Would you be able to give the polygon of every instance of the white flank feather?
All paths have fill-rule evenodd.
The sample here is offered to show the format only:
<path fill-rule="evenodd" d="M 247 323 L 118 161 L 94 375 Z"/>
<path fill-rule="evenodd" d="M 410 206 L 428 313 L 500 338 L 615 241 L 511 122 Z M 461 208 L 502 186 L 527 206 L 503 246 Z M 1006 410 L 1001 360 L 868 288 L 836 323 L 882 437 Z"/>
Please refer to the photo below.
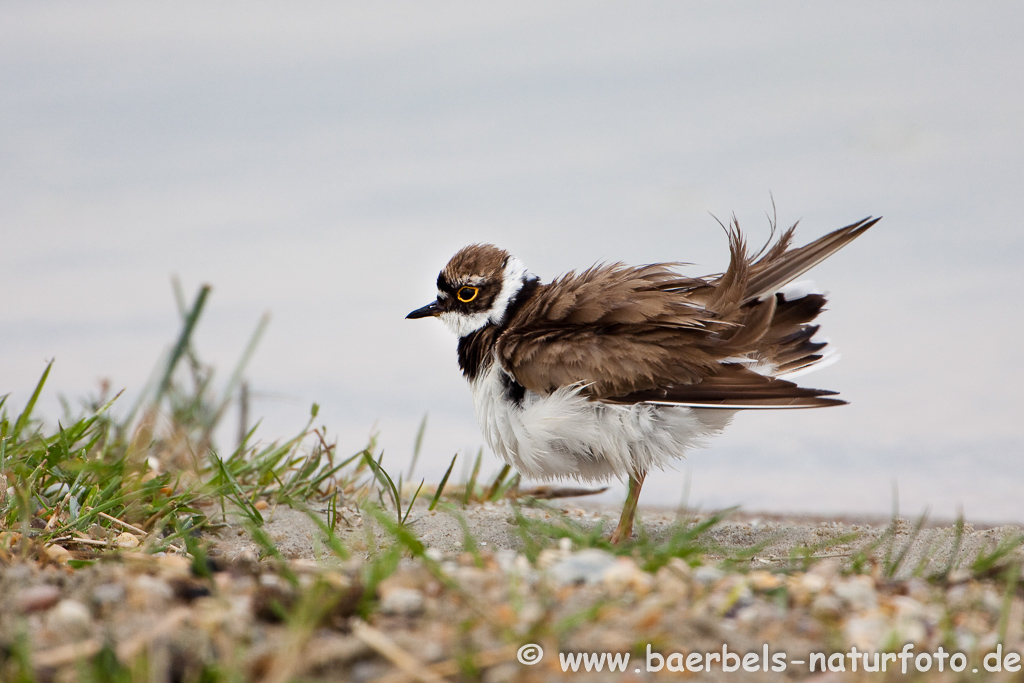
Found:
<path fill-rule="evenodd" d="M 645 404 L 615 405 L 591 401 L 581 394 L 581 385 L 560 388 L 545 397 L 527 390 L 520 405 L 506 398 L 503 372 L 496 361 L 472 383 L 476 415 L 486 441 L 494 453 L 526 476 L 543 480 L 571 478 L 587 481 L 601 481 L 663 468 L 723 429 L 732 417 L 732 411 L 691 409 L 686 407 Z"/>

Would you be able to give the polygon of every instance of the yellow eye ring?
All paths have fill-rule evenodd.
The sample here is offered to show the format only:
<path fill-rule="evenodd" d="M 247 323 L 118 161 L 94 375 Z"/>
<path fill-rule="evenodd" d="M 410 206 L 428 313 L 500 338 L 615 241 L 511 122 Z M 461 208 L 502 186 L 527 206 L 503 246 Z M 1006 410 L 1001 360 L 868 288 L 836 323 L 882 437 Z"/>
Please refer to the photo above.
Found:
<path fill-rule="evenodd" d="M 473 301 L 477 296 L 480 290 L 476 287 L 464 286 L 457 291 L 457 297 L 460 302 L 467 303 Z"/>

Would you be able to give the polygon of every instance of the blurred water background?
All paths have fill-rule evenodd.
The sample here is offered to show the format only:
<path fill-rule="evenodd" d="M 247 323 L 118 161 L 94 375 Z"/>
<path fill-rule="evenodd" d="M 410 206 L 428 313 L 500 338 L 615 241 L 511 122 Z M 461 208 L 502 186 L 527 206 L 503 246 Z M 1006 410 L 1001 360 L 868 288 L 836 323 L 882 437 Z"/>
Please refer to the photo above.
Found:
<path fill-rule="evenodd" d="M 342 451 L 357 451 L 376 430 L 388 461 L 407 462 L 421 417 L 430 414 L 419 472 L 436 480 L 457 450 L 466 464 L 482 444 L 449 334 L 437 321 L 406 321 L 404 314 L 432 299 L 435 274 L 457 248 L 487 240 L 511 250 L 545 279 L 601 260 L 693 262 L 696 275 L 724 268 L 727 242 L 714 219 L 736 215 L 756 243 L 766 238 L 773 197 L 781 225 L 801 221 L 800 243 L 870 214 L 886 216 L 878 226 L 811 274 L 833 296 L 822 327 L 844 358 L 805 382 L 841 391 L 851 405 L 832 410 L 742 413 L 723 437 L 645 486 L 644 503 L 677 504 L 688 484 L 691 505 L 773 511 L 888 513 L 896 481 L 902 511 L 979 520 L 1024 520 L 1021 286 L 1024 282 L 1024 89 L 1020 85 L 1024 4 L 1009 2 L 704 3 L 660 2 L 109 3 L 7 2 L 0 4 L 0 386 L 17 409 L 28 397 L 48 358 L 57 359 L 41 406 L 52 421 L 60 416 L 58 392 L 76 402 L 108 378 L 131 402 L 180 327 L 169 281 L 176 274 L 189 296 L 204 282 L 214 288 L 196 339 L 200 352 L 226 376 L 265 310 L 273 319 L 247 372 L 263 438 L 290 436 L 302 426 L 312 402 Z M 605 495 L 621 500 L 624 485 Z"/>

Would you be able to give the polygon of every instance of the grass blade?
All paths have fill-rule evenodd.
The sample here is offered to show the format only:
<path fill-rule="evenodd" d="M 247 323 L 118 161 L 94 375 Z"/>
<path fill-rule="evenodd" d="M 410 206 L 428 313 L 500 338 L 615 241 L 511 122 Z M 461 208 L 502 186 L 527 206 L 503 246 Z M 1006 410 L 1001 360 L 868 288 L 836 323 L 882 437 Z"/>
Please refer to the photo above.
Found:
<path fill-rule="evenodd" d="M 186 315 L 183 328 L 169 357 L 161 380 L 158 386 L 157 393 L 154 399 L 154 403 L 158 403 L 166 393 L 170 385 L 171 379 L 178 363 L 187 350 L 194 330 L 202 311 L 211 289 L 210 285 L 205 284 L 201 286 L 191 310 Z"/>
<path fill-rule="evenodd" d="M 475 494 L 476 484 L 480 469 L 482 457 L 482 448 L 478 451 L 470 477 L 465 487 L 463 498 L 463 508 L 468 504 Z"/>
<path fill-rule="evenodd" d="M 433 511 L 441 497 L 452 471 L 458 455 L 457 453 L 453 456 L 452 460 L 435 492 L 431 502 L 428 507 L 428 511 Z"/>
<path fill-rule="evenodd" d="M 402 519 L 400 493 L 391 477 L 381 465 L 383 457 L 383 452 L 376 462 L 368 453 L 364 453 L 364 460 L 373 472 L 376 478 L 389 494 L 396 509 L 396 514 L 398 519 Z"/>
<path fill-rule="evenodd" d="M 408 505 L 404 516 L 399 521 L 400 525 L 405 525 L 411 511 L 425 483 L 425 479 L 422 479 L 420 484 L 414 493 Z"/>
<path fill-rule="evenodd" d="M 511 471 L 511 466 L 506 463 L 495 477 L 484 496 L 484 500 L 489 501 L 497 500 L 499 492 L 502 490 L 505 479 Z"/>
<path fill-rule="evenodd" d="M 54 360 L 50 359 L 25 408 L 16 420 L 13 430 L 10 436 L 12 440 L 16 440 L 23 428 L 28 424 L 33 410 L 44 386 L 54 362 Z"/>

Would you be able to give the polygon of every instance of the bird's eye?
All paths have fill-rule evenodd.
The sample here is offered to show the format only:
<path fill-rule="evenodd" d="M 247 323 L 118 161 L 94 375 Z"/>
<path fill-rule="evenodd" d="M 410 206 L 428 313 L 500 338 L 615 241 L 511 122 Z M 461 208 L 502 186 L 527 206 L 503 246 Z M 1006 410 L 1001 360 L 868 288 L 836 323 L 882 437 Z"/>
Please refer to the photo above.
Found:
<path fill-rule="evenodd" d="M 466 303 L 473 301 L 477 296 L 480 290 L 476 287 L 464 286 L 459 289 L 457 293 L 457 297 L 461 302 Z"/>

